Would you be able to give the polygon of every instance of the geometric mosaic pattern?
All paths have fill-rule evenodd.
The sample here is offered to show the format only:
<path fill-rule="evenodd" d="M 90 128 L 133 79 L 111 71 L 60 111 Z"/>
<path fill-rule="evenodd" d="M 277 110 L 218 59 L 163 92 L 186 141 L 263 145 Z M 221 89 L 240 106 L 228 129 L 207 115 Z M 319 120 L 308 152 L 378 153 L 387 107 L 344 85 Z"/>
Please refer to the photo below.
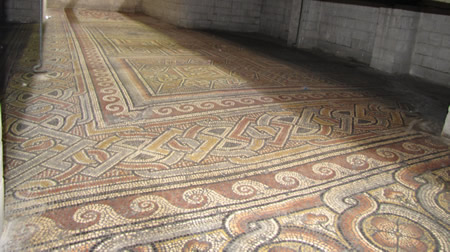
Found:
<path fill-rule="evenodd" d="M 408 124 L 419 116 L 408 112 L 408 105 L 400 102 L 386 91 L 361 81 L 350 86 L 296 65 L 281 61 L 205 33 L 177 28 L 145 16 L 79 9 L 49 10 L 51 17 L 46 26 L 44 55 L 46 74 L 31 74 L 36 56 L 36 37 L 31 41 L 13 70 L 5 97 L 4 118 L 6 217 L 9 222 L 6 250 L 112 251 L 449 251 L 450 147 L 429 135 L 409 129 Z"/>

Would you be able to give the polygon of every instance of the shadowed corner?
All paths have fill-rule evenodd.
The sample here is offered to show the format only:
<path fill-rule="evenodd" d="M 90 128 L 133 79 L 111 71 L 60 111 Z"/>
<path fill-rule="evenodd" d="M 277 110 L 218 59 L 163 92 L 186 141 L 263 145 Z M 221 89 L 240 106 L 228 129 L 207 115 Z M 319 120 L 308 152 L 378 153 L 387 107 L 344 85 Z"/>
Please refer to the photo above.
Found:
<path fill-rule="evenodd" d="M 4 24 L 6 21 L 6 16 L 5 9 L 6 11 L 5 4 L 5 0 L 0 0 L 0 25 L 4 25 Z"/>

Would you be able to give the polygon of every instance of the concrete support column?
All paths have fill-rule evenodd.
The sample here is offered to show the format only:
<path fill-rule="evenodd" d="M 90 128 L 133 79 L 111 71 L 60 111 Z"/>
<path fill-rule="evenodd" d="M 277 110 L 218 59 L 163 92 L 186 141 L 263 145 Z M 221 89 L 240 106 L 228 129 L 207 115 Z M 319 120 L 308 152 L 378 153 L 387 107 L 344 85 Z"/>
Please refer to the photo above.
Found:
<path fill-rule="evenodd" d="M 292 0 L 290 18 L 289 24 L 288 31 L 287 45 L 291 47 L 296 45 L 299 33 L 302 8 L 302 4 L 304 0 Z"/>
<path fill-rule="evenodd" d="M 318 43 L 319 33 L 320 18 L 322 5 L 322 1 L 310 0 L 302 0 L 302 11 L 300 19 L 300 27 L 296 47 L 301 48 L 312 48 L 316 47 Z"/>
<path fill-rule="evenodd" d="M 420 13 L 400 9 L 380 8 L 377 28 L 370 66 L 376 69 L 390 73 L 408 73 L 411 65 L 411 58 L 413 53 L 418 24 L 420 19 Z"/>

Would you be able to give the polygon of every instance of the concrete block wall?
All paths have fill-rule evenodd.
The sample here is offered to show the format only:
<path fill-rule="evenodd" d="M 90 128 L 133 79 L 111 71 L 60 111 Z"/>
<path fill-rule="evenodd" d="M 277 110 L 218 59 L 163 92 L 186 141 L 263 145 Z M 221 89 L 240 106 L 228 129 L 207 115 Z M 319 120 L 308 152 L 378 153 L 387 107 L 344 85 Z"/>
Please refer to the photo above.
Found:
<path fill-rule="evenodd" d="M 151 0 L 50 0 L 47 6 L 51 8 L 76 7 L 117 11 L 142 12 L 179 26 L 188 28 L 211 29 L 244 32 L 258 32 L 287 41 L 287 45 L 302 48 L 317 48 L 339 56 L 350 57 L 358 61 L 366 63 L 372 67 L 390 73 L 407 73 L 450 86 L 450 16 L 408 10 L 316 0 Z M 5 14 L 8 22 L 37 22 L 39 18 L 39 0 L 5 0 Z"/>
<path fill-rule="evenodd" d="M 259 30 L 261 10 L 262 5 L 261 0 L 172 0 L 142 0 L 141 9 L 145 14 L 156 17 L 168 22 L 185 28 L 212 29 L 233 31 L 246 32 L 256 32 Z"/>
<path fill-rule="evenodd" d="M 296 41 L 294 46 L 301 48 L 314 48 L 318 46 L 319 38 L 320 17 L 321 17 L 322 2 L 318 1 L 310 0 L 301 0 L 301 10 L 299 22 L 298 33 Z M 290 30 L 295 30 L 294 28 Z"/>
<path fill-rule="evenodd" d="M 141 0 L 48 0 L 43 0 L 44 11 L 45 13 L 45 7 L 50 8 L 86 8 L 104 10 L 114 11 L 135 12 L 138 5 Z M 40 0 L 5 0 L 3 13 L 5 21 L 9 22 L 24 23 L 28 23 L 39 22 L 39 12 Z"/>
<path fill-rule="evenodd" d="M 262 5 L 262 0 L 209 0 L 212 6 L 211 25 L 209 28 L 221 30 L 227 30 L 245 32 L 256 32 L 259 30 Z"/>
<path fill-rule="evenodd" d="M 150 16 L 155 17 L 178 26 L 186 26 L 181 23 L 188 18 L 185 4 L 183 0 L 143 0 L 140 4 L 140 11 Z"/>
<path fill-rule="evenodd" d="M 410 74 L 437 82 L 446 84 L 450 86 L 450 16 L 426 13 L 421 13 L 415 42 L 415 46 L 412 57 L 411 62 Z"/>
<path fill-rule="evenodd" d="M 5 8 L 4 13 L 7 22 L 24 23 L 30 23 L 39 21 L 39 12 L 40 0 L 4 0 L 4 6 Z"/>
<path fill-rule="evenodd" d="M 322 7 L 320 15 L 318 46 L 323 50 L 333 52 L 338 55 L 354 58 L 362 62 L 370 62 L 371 55 L 377 26 L 378 12 L 377 8 L 367 8 L 363 6 L 338 3 L 328 2 L 321 2 Z"/>
<path fill-rule="evenodd" d="M 412 52 L 414 48 L 414 43 L 418 28 L 418 24 L 420 17 L 420 13 L 412 11 L 403 10 L 399 9 L 379 8 L 378 24 L 376 30 L 375 45 L 372 52 L 372 58 L 370 64 L 371 67 L 390 73 L 408 73 L 410 68 Z"/>
<path fill-rule="evenodd" d="M 298 37 L 294 40 L 295 28 L 289 28 L 288 45 L 294 44 L 299 48 L 317 48 L 335 55 L 352 58 L 356 60 L 367 64 L 376 69 L 390 73 L 396 73 L 409 74 L 442 84 L 450 86 L 450 16 L 410 10 L 329 2 L 316 0 L 302 0 L 303 7 L 300 16 Z"/>
<path fill-rule="evenodd" d="M 289 30 L 289 25 L 292 6 L 293 0 L 280 0 L 276 1 L 270 0 L 263 0 L 260 21 L 260 27 L 259 32 L 275 38 L 280 38 L 287 41 Z"/>
<path fill-rule="evenodd" d="M 303 11 L 301 19 L 301 32 L 297 46 L 303 48 L 319 48 L 324 51 L 345 57 L 350 57 L 362 62 L 370 63 L 378 19 L 378 8 L 368 8 L 364 6 L 348 4 L 310 0 L 303 0 Z"/>
<path fill-rule="evenodd" d="M 269 0 L 142 0 L 141 4 L 139 8 L 146 14 L 176 25 L 187 28 L 206 29 L 211 29 L 242 32 L 259 32 L 277 38 L 281 38 L 287 41 L 291 10 L 292 0 L 281 0 L 277 1 Z"/>
<path fill-rule="evenodd" d="M 131 12 L 135 12 L 137 7 L 140 0 L 49 0 L 47 6 L 49 8 L 84 8 L 101 10 L 114 11 Z"/>

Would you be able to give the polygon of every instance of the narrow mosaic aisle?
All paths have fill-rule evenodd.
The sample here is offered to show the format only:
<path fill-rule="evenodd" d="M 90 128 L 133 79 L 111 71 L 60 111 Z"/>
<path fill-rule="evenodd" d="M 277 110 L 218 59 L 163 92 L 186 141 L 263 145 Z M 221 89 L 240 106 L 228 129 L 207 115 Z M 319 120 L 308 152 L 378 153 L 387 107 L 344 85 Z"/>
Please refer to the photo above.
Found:
<path fill-rule="evenodd" d="M 409 107 L 387 91 L 362 81 L 349 84 L 323 77 L 320 73 L 257 53 L 238 44 L 204 33 L 176 28 L 145 16 L 79 9 L 49 10 L 51 17 L 46 26 L 44 65 L 48 72 L 44 74 L 31 74 L 37 46 L 31 42 L 14 70 L 6 94 L 4 114 L 6 217 L 9 224 L 7 250 L 114 251 L 125 249 L 132 251 L 266 251 L 337 251 L 449 251 L 449 192 L 446 186 L 450 177 L 450 147 L 427 134 L 409 129 L 408 124 L 418 116 L 407 112 Z"/>

